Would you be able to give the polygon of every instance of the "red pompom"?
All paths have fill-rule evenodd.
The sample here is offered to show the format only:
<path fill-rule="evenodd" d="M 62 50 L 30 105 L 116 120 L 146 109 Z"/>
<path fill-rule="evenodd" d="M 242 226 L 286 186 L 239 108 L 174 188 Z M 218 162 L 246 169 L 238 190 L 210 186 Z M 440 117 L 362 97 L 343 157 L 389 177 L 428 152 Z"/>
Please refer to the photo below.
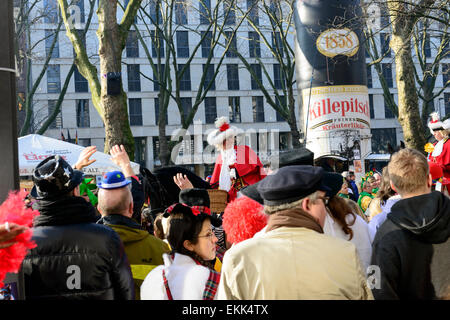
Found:
<path fill-rule="evenodd" d="M 16 243 L 11 246 L 6 248 L 0 249 L 0 288 L 3 287 L 3 281 L 7 273 L 16 273 L 19 271 L 21 264 L 29 249 L 36 247 L 35 241 L 31 241 L 32 233 L 32 229 L 28 229 L 15 237 L 13 241 Z M 10 192 L 9 197 L 0 205 L 0 224 L 4 224 L 5 222 L 14 223 L 31 228 L 34 217 L 39 215 L 39 212 L 25 207 L 24 200 L 28 192 L 22 190 L 18 192 Z"/>
<path fill-rule="evenodd" d="M 228 123 L 224 123 L 224 124 L 220 126 L 219 131 L 223 132 L 224 131 L 225 131 L 230 128 L 229 124 Z"/>
<path fill-rule="evenodd" d="M 245 196 L 230 202 L 224 211 L 222 226 L 227 236 L 227 240 L 231 243 L 235 244 L 253 237 L 258 232 L 264 228 L 267 224 L 268 217 L 263 212 L 263 206 L 257 202 Z"/>

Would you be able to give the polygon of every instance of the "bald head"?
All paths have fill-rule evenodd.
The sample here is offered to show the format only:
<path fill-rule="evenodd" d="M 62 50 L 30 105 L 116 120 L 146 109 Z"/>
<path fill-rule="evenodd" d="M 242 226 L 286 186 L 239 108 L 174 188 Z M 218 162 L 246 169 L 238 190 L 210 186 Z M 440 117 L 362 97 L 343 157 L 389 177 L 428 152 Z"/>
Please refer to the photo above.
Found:
<path fill-rule="evenodd" d="M 133 202 L 131 192 L 128 187 L 121 187 L 123 188 L 111 189 L 104 189 L 100 188 L 98 194 L 98 210 L 101 214 L 103 216 L 114 214 L 120 214 L 129 217 L 131 217 L 133 213 Z"/>

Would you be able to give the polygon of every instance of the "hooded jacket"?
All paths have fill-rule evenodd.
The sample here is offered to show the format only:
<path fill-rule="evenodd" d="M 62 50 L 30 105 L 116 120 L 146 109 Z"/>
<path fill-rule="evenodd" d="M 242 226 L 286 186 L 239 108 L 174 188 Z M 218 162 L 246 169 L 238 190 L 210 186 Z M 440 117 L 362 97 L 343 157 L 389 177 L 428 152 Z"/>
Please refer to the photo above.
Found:
<path fill-rule="evenodd" d="M 25 288 L 25 295 L 27 300 L 44 299 L 50 300 L 61 299 L 118 300 L 134 300 L 134 291 L 131 270 L 121 241 L 117 233 L 105 226 L 95 224 L 96 218 L 95 208 L 81 197 L 61 197 L 54 201 L 40 200 L 33 205 L 33 209 L 37 210 L 41 213 L 33 222 L 33 239 L 36 243 L 37 247 L 29 251 L 24 260 L 22 269 L 24 274 Z"/>
<path fill-rule="evenodd" d="M 437 299 L 450 297 L 450 199 L 441 193 L 434 191 L 434 192 L 398 201 L 392 208 L 385 223 L 379 228 L 374 240 L 373 246 L 372 265 L 380 266 L 380 283 L 372 289 L 375 299 Z"/>
<path fill-rule="evenodd" d="M 162 255 L 169 252 L 170 250 L 167 244 L 163 241 L 149 234 L 146 230 L 142 230 L 140 225 L 136 223 L 133 219 L 117 214 L 113 214 L 104 217 L 97 222 L 106 225 L 113 229 L 118 234 L 124 245 L 125 251 L 129 261 L 135 285 L 136 298 L 140 300 L 140 287 L 147 274 L 156 266 L 164 264 L 164 261 Z"/>

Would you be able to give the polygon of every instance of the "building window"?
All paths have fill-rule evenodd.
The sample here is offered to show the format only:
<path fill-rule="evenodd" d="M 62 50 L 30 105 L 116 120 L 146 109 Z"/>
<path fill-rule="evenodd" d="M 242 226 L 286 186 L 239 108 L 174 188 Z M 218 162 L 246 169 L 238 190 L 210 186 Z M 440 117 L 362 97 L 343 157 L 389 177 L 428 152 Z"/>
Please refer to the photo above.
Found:
<path fill-rule="evenodd" d="M 159 109 L 160 107 L 159 102 L 159 98 L 155 98 L 155 117 L 156 125 L 158 125 L 159 121 Z M 168 122 L 168 111 L 166 110 L 165 117 L 165 121 L 167 125 Z"/>
<path fill-rule="evenodd" d="M 164 49 L 164 40 L 159 30 L 156 34 L 154 30 L 151 30 L 150 35 L 151 35 L 152 47 L 152 57 L 154 58 L 158 57 L 158 51 L 156 50 L 159 50 L 159 55 L 161 58 L 164 57 L 165 54 Z M 158 36 L 154 37 L 156 36 L 154 35 L 160 35 Z"/>
<path fill-rule="evenodd" d="M 380 36 L 381 48 L 381 52 L 382 56 L 389 57 L 391 57 L 391 50 L 389 45 L 390 39 L 390 35 L 386 33 L 381 33 Z"/>
<path fill-rule="evenodd" d="M 229 97 L 229 115 L 230 123 L 239 123 L 241 122 L 240 103 L 240 97 Z"/>
<path fill-rule="evenodd" d="M 189 49 L 188 32 L 186 31 L 178 31 L 176 32 L 177 44 L 177 56 L 183 58 L 188 58 L 189 56 Z"/>
<path fill-rule="evenodd" d="M 62 127 L 62 118 L 61 109 L 53 122 L 49 125 L 49 129 L 63 128 Z M 56 107 L 57 101 L 58 100 L 48 100 L 48 116 L 50 117 L 53 113 Z"/>
<path fill-rule="evenodd" d="M 253 120 L 253 122 L 263 122 L 265 121 L 264 112 L 264 107 L 263 98 L 262 96 L 258 96 L 256 97 L 252 97 Z"/>
<path fill-rule="evenodd" d="M 254 0 L 247 0 L 247 10 L 250 10 L 249 15 L 249 20 L 253 22 L 255 25 L 259 25 L 258 5 L 258 1 Z"/>
<path fill-rule="evenodd" d="M 157 74 L 154 73 L 154 79 L 153 77 L 154 83 L 154 91 L 159 91 L 160 89 L 160 83 L 164 83 L 165 67 L 164 63 L 159 65 L 155 65 L 155 68 L 158 70 L 159 67 L 159 79 L 157 78 Z"/>
<path fill-rule="evenodd" d="M 274 49 L 276 49 L 277 54 L 279 54 L 282 58 L 284 55 L 284 48 L 280 32 L 274 32 L 276 33 L 272 33 L 272 45 Z"/>
<path fill-rule="evenodd" d="M 149 8 L 150 18 L 153 24 L 161 24 L 162 22 L 161 6 L 161 2 L 158 0 L 148 0 L 149 2 Z"/>
<path fill-rule="evenodd" d="M 442 66 L 442 72 L 443 86 L 447 85 L 446 84 L 450 79 L 450 63 L 443 63 Z"/>
<path fill-rule="evenodd" d="M 74 4 L 78 6 L 80 10 L 80 23 L 85 23 L 85 11 L 84 0 L 75 0 L 74 3 Z"/>
<path fill-rule="evenodd" d="M 284 150 L 288 150 L 289 148 L 289 139 L 290 133 L 288 132 L 280 132 L 279 135 L 279 149 L 280 151 Z"/>
<path fill-rule="evenodd" d="M 261 57 L 260 38 L 258 33 L 253 31 L 248 33 L 249 37 L 249 56 L 252 57 Z"/>
<path fill-rule="evenodd" d="M 228 90 L 239 90 L 239 81 L 238 64 L 227 64 L 227 76 L 228 86 Z"/>
<path fill-rule="evenodd" d="M 260 83 L 262 84 L 262 78 L 261 65 L 259 64 L 250 64 L 252 71 Z M 254 90 L 259 90 L 260 88 L 258 84 L 253 75 L 251 75 L 251 89 Z"/>
<path fill-rule="evenodd" d="M 135 147 L 135 155 L 134 162 L 138 163 L 141 166 L 145 167 L 146 165 L 146 137 L 136 137 L 135 139 L 134 137 Z"/>
<path fill-rule="evenodd" d="M 50 51 L 52 44 L 56 36 L 56 40 L 55 45 L 52 52 L 51 53 L 51 58 L 59 58 L 59 43 L 58 36 L 56 32 L 56 30 L 52 30 L 46 29 L 45 32 L 45 43 L 46 55 L 48 56 L 50 55 Z"/>
<path fill-rule="evenodd" d="M 76 102 L 76 111 L 77 123 L 77 127 L 82 128 L 86 128 L 90 127 L 89 110 L 89 100 L 87 99 L 77 99 Z"/>
<path fill-rule="evenodd" d="M 235 7 L 236 1 L 232 0 L 224 0 L 224 11 L 225 25 L 234 25 L 236 22 L 236 9 Z"/>
<path fill-rule="evenodd" d="M 274 83 L 275 89 L 283 89 L 284 83 L 284 79 L 280 64 L 275 64 L 273 65 L 274 79 Z"/>
<path fill-rule="evenodd" d="M 192 109 L 192 98 L 188 97 L 182 97 L 184 98 L 180 98 L 180 101 L 183 112 L 184 118 L 186 119 L 189 115 Z"/>
<path fill-rule="evenodd" d="M 129 101 L 129 113 L 130 125 L 133 126 L 142 126 L 143 123 L 142 118 L 142 102 L 140 98 L 130 98 Z"/>
<path fill-rule="evenodd" d="M 444 93 L 444 101 L 445 115 L 449 115 L 450 113 L 450 93 Z"/>
<path fill-rule="evenodd" d="M 79 67 L 75 67 L 74 74 L 75 92 L 88 92 L 88 81 L 79 73 L 78 68 Z"/>
<path fill-rule="evenodd" d="M 60 65 L 48 65 L 47 70 L 47 93 L 60 93 L 61 88 L 60 79 Z"/>
<path fill-rule="evenodd" d="M 89 138 L 81 138 L 79 139 L 78 140 L 78 145 L 85 147 L 91 146 L 91 139 Z"/>
<path fill-rule="evenodd" d="M 213 57 L 214 55 L 213 51 L 212 54 L 211 52 L 212 48 L 212 32 L 210 31 L 209 30 L 204 38 L 202 37 L 205 35 L 205 31 L 201 31 L 202 40 L 201 44 L 202 56 L 204 58 L 208 58 L 211 53 L 212 55 Z"/>
<path fill-rule="evenodd" d="M 191 89 L 190 67 L 190 66 L 188 64 L 183 74 L 180 79 L 180 85 L 179 90 L 182 91 L 190 91 Z M 185 65 L 183 64 L 178 64 L 178 72 L 181 72 Z"/>
<path fill-rule="evenodd" d="M 395 116 L 393 112 L 390 107 L 389 107 L 387 102 L 385 98 L 384 103 L 385 115 L 385 119 L 395 118 Z M 392 100 L 393 98 L 393 94 L 391 94 Z"/>
<path fill-rule="evenodd" d="M 215 90 L 215 82 L 214 75 L 215 71 L 214 64 L 209 64 L 208 66 L 205 64 L 203 64 L 203 73 L 205 73 L 206 72 L 203 85 L 204 90 L 206 90 L 208 85 L 212 80 L 212 82 L 211 86 L 209 90 Z"/>
<path fill-rule="evenodd" d="M 393 147 L 397 146 L 396 132 L 396 128 L 381 128 L 377 129 L 371 129 L 372 138 L 371 139 L 372 153 L 389 153 L 388 148 L 388 143 Z"/>
<path fill-rule="evenodd" d="M 231 44 L 230 44 L 226 53 L 226 57 L 230 58 L 234 58 L 237 57 L 237 42 L 236 35 L 233 35 L 233 32 L 229 31 L 225 31 L 224 33 L 227 44 L 231 41 Z M 231 40 L 232 35 L 233 37 L 232 39 Z"/>
<path fill-rule="evenodd" d="M 216 97 L 206 97 L 204 101 L 205 107 L 205 119 L 206 123 L 210 124 L 214 123 L 217 117 L 217 112 Z"/>
<path fill-rule="evenodd" d="M 209 0 L 203 0 L 199 1 L 199 8 L 200 20 L 200 24 L 206 24 L 206 25 L 210 23 L 211 1 Z"/>
<path fill-rule="evenodd" d="M 280 108 L 285 108 L 286 104 L 286 97 L 284 96 L 279 96 L 279 98 L 275 97 L 275 99 L 277 103 L 278 106 L 280 106 Z M 279 122 L 284 122 L 285 120 L 281 113 L 276 110 L 276 121 Z"/>
<path fill-rule="evenodd" d="M 372 88 L 373 87 L 372 78 L 372 71 L 371 66 L 367 66 L 367 86 L 368 88 Z"/>
<path fill-rule="evenodd" d="M 128 91 L 133 92 L 137 92 L 141 91 L 140 74 L 140 65 L 136 64 L 129 64 L 128 66 L 127 64 L 128 84 Z"/>
<path fill-rule="evenodd" d="M 392 69 L 392 65 L 387 63 L 383 63 L 382 66 L 382 70 L 383 76 L 389 88 L 393 88 L 393 84 Z"/>
<path fill-rule="evenodd" d="M 86 38 L 85 34 L 83 30 L 78 30 L 77 28 L 76 32 L 77 32 L 79 37 L 81 40 L 82 45 L 84 48 L 88 48 L 86 46 Z M 72 49 L 73 53 L 73 57 L 76 57 L 76 53 L 74 48 Z"/>
<path fill-rule="evenodd" d="M 44 0 L 44 14 L 43 12 L 44 18 L 44 22 L 47 23 L 58 23 L 59 21 L 59 6 L 58 8 L 57 0 Z"/>
<path fill-rule="evenodd" d="M 370 118 L 373 119 L 375 118 L 374 111 L 373 94 L 369 94 L 369 100 L 370 114 Z"/>
<path fill-rule="evenodd" d="M 128 58 L 140 57 L 139 56 L 139 45 L 137 33 L 135 30 L 129 30 L 128 35 L 126 43 L 126 54 Z"/>
<path fill-rule="evenodd" d="M 175 3 L 175 20 L 176 24 L 182 25 L 183 24 L 188 24 L 187 11 L 186 4 L 184 0 L 177 0 Z"/>
<path fill-rule="evenodd" d="M 424 49 L 425 57 L 427 58 L 431 57 L 431 52 L 430 41 L 430 37 L 428 33 L 425 37 L 424 42 Z"/>

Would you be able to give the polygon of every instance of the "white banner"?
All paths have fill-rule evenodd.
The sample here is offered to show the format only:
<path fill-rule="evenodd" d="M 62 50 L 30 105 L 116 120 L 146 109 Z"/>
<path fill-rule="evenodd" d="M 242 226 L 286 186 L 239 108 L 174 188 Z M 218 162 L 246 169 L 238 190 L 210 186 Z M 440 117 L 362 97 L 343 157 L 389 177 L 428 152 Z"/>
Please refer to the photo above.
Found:
<path fill-rule="evenodd" d="M 366 86 L 354 85 L 342 85 L 338 86 L 316 87 L 302 90 L 303 108 L 304 116 L 307 126 L 307 136 L 306 147 L 315 153 L 315 159 L 327 155 L 337 155 L 348 158 L 348 149 L 358 149 L 359 156 L 363 157 L 370 152 L 370 108 L 368 96 L 368 90 Z"/>

